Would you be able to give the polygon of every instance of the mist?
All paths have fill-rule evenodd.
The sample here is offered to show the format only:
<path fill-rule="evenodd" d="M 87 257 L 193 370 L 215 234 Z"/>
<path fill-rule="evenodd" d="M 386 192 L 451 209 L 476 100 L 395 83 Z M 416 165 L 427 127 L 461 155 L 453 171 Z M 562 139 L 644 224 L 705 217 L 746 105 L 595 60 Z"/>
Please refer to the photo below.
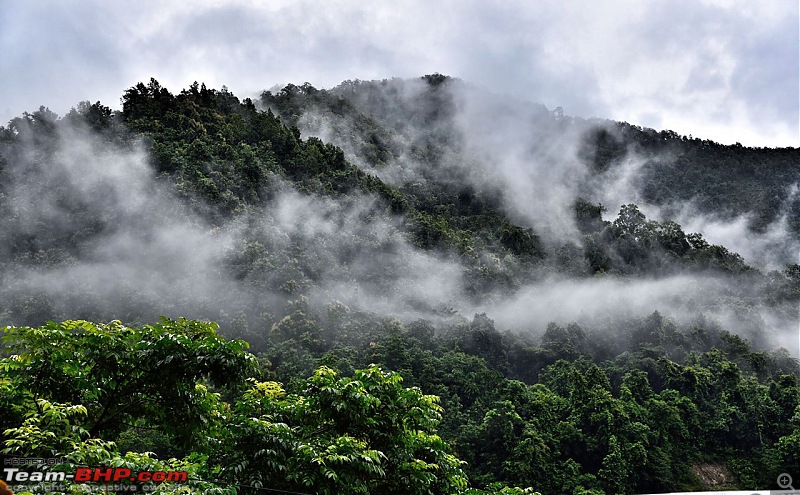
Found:
<path fill-rule="evenodd" d="M 712 215 L 702 215 L 690 204 L 683 205 L 678 212 L 676 221 L 685 226 L 686 231 L 702 232 L 710 242 L 723 245 L 740 254 L 755 267 L 767 270 L 781 270 L 787 263 L 800 263 L 800 240 L 789 232 L 789 206 L 798 199 L 800 189 L 797 184 L 792 184 L 787 198 L 782 202 L 779 215 L 760 232 L 754 232 L 751 226 L 753 222 L 753 214 L 740 215 L 732 219 L 719 218 Z"/>
<path fill-rule="evenodd" d="M 590 278 L 556 270 L 549 261 L 527 269 L 529 276 L 513 288 L 469 293 L 468 273 L 513 274 L 521 268 L 519 260 L 487 250 L 465 255 L 416 247 L 410 240 L 407 220 L 390 212 L 381 199 L 362 193 L 327 198 L 301 192 L 289 180 L 275 176 L 270 179 L 271 199 L 264 206 L 235 215 L 222 224 L 209 219 L 203 204 L 188 203 L 168 178 L 156 175 L 144 141 L 109 142 L 82 125 L 61 119 L 49 151 L 27 138 L 23 124 L 19 129 L 22 145 L 4 160 L 1 234 L 9 239 L 47 232 L 45 244 L 21 246 L 4 242 L 1 261 L 2 297 L 14 311 L 1 315 L 4 322 L 34 324 L 46 319 L 84 318 L 106 320 L 151 321 L 162 315 L 218 320 L 231 336 L 264 339 L 271 325 L 293 311 L 299 301 L 320 315 L 333 303 L 380 318 L 410 322 L 422 318 L 443 326 L 485 312 L 500 329 L 540 336 L 549 322 L 578 322 L 589 328 L 607 328 L 606 321 L 642 318 L 657 310 L 684 326 L 704 317 L 765 345 L 782 345 L 797 353 L 797 308 L 776 310 L 760 302 L 764 286 L 744 288 L 719 275 L 679 273 L 645 277 L 605 276 Z M 592 174 L 582 154 L 583 139 L 591 123 L 457 82 L 430 89 L 428 82 L 392 80 L 353 93 L 352 103 L 362 114 L 361 122 L 312 106 L 295 120 L 304 136 L 315 135 L 342 147 L 350 161 L 400 188 L 431 180 L 471 189 L 491 199 L 514 223 L 534 229 L 542 238 L 551 260 L 567 245 L 581 253 L 584 240 L 575 222 L 574 201 L 579 197 L 612 206 L 636 202 L 650 218 L 661 219 L 667 209 L 641 201 L 639 177 L 645 161 L 672 157 L 641 156 L 631 149 L 604 174 Z M 778 261 L 795 249 L 786 232 L 786 214 L 760 234 L 748 230 L 746 216 L 727 222 L 702 214 L 688 202 L 677 219 L 687 232 L 698 231 L 738 252 L 760 268 L 780 268 Z M 390 151 L 377 162 L 363 133 L 371 127 Z M 332 91 L 344 94 L 355 90 L 345 84 Z"/>
<path fill-rule="evenodd" d="M 477 88 L 457 80 L 431 88 L 427 80 L 393 80 L 369 83 L 358 92 L 348 82 L 330 91 L 354 105 L 360 116 L 338 115 L 320 105 L 311 105 L 296 121 L 303 134 L 318 136 L 343 148 L 349 161 L 365 166 L 386 181 L 401 186 L 428 179 L 451 183 L 461 182 L 500 200 L 503 211 L 516 223 L 535 228 L 553 252 L 566 243 L 580 246 L 584 243 L 575 223 L 574 202 L 578 196 L 608 208 L 604 219 L 613 220 L 622 205 L 635 202 L 650 220 L 678 222 L 686 233 L 699 232 L 712 244 L 719 244 L 742 256 L 748 264 L 762 270 L 782 270 L 787 263 L 796 263 L 800 245 L 788 230 L 786 210 L 763 231 L 752 230 L 749 213 L 727 220 L 715 213 L 703 213 L 693 201 L 656 206 L 642 198 L 644 166 L 672 162 L 678 157 L 668 150 L 655 155 L 630 147 L 602 173 L 593 173 L 582 154 L 586 133 L 599 125 L 614 132 L 606 123 L 563 116 L 544 107 Z M 786 347 L 798 355 L 798 322 L 796 309 L 778 314 L 775 309 L 762 304 L 747 314 L 732 309 L 734 300 L 758 301 L 764 288 L 753 288 L 746 294 L 730 287 L 731 281 L 706 273 L 671 275 L 646 279 L 611 277 L 590 280 L 551 273 L 521 286 L 511 296 L 486 295 L 487 304 L 465 304 L 463 300 L 453 305 L 463 316 L 485 311 L 501 328 L 539 334 L 550 321 L 597 325 L 606 318 L 641 317 L 658 310 L 686 326 L 701 317 L 711 319 L 745 337 L 768 340 L 763 344 Z M 376 166 L 364 137 L 365 119 L 386 128 L 391 156 Z"/>
<path fill-rule="evenodd" d="M 551 241 L 561 242 L 577 237 L 572 207 L 576 196 L 589 171 L 578 157 L 583 126 L 570 120 L 559 121 L 543 106 L 513 99 L 455 80 L 432 89 L 423 79 L 393 80 L 374 83 L 357 93 L 352 84 L 344 83 L 330 91 L 347 99 L 370 120 L 376 121 L 389 131 L 386 138 L 393 155 L 379 166 L 363 154 L 367 144 L 362 137 L 365 123 L 339 117 L 324 109 L 312 107 L 298 118 L 297 124 L 303 134 L 320 137 L 341 147 L 351 161 L 373 172 L 385 181 L 397 185 L 407 184 L 423 177 L 450 183 L 461 183 L 501 199 L 505 213 L 521 225 L 533 227 Z"/>
<path fill-rule="evenodd" d="M 275 196 L 268 206 L 220 225 L 212 224 L 198 208 L 190 208 L 166 180 L 156 176 L 144 144 L 137 141 L 126 147 L 106 142 L 81 126 L 60 120 L 53 151 L 42 155 L 40 143 L 25 142 L 3 171 L 3 205 L 5 210 L 0 231 L 6 237 L 47 233 L 50 241 L 22 248 L 5 241 L 1 263 L 2 298 L 18 307 L 16 315 L 1 315 L 5 323 L 39 324 L 45 319 L 122 319 L 126 321 L 152 321 L 161 316 L 184 316 L 227 321 L 241 314 L 250 324 L 267 325 L 259 316 L 265 310 L 280 314 L 290 301 L 306 293 L 313 308 L 320 310 L 335 300 L 365 311 L 393 317 L 435 317 L 439 307 L 461 298 L 461 267 L 457 261 L 412 247 L 405 237 L 400 219 L 391 216 L 375 197 L 355 196 L 337 200 L 301 194 L 286 180 L 274 179 Z M 258 274 L 236 273 L 236 259 L 249 249 L 263 250 L 274 264 Z M 43 305 L 48 311 L 26 313 L 26 306 Z"/>
<path fill-rule="evenodd" d="M 634 202 L 649 219 L 660 221 L 672 220 L 681 225 L 684 231 L 701 233 L 710 243 L 724 246 L 742 256 L 750 266 L 763 270 L 781 270 L 788 264 L 797 263 L 800 258 L 800 237 L 791 232 L 789 225 L 791 207 L 800 197 L 800 188 L 797 183 L 788 185 L 788 191 L 781 203 L 776 217 L 763 228 L 757 230 L 753 228 L 756 213 L 752 211 L 737 215 L 724 212 L 704 212 L 695 199 L 679 202 L 669 202 L 665 204 L 654 204 L 646 200 L 643 196 L 645 168 L 654 164 L 660 167 L 678 159 L 673 153 L 665 152 L 655 156 L 643 154 L 636 149 L 628 149 L 624 156 L 617 160 L 614 166 L 600 176 L 588 180 L 589 186 L 582 189 L 586 198 L 602 204 L 607 208 L 605 220 L 613 220 L 622 205 Z"/>
<path fill-rule="evenodd" d="M 140 141 L 125 147 L 105 142 L 86 128 L 61 120 L 52 153 L 42 154 L 40 144 L 26 142 L 17 156 L 7 161 L 3 184 L 5 214 L 0 230 L 5 238 L 46 232 L 46 240 L 27 246 L 12 246 L 6 241 L 2 266 L 3 298 L 19 302 L 20 307 L 28 297 L 45 297 L 51 307 L 51 318 L 82 318 L 154 320 L 160 315 L 171 316 L 195 314 L 205 318 L 216 318 L 222 309 L 237 299 L 240 291 L 233 280 L 221 275 L 219 266 L 240 230 L 234 225 L 216 230 L 199 215 L 189 210 L 164 181 L 155 178 L 148 154 Z"/>
<path fill-rule="evenodd" d="M 335 300 L 357 309 L 392 317 L 411 319 L 435 316 L 436 306 L 463 298 L 461 285 L 462 267 L 457 260 L 415 248 L 406 238 L 399 220 L 389 215 L 377 199 L 369 196 L 353 196 L 344 201 L 303 195 L 286 184 L 269 209 L 258 214 L 258 237 L 267 245 L 269 250 L 282 259 L 298 256 L 306 274 L 310 274 L 313 284 L 307 298 L 319 310 Z"/>

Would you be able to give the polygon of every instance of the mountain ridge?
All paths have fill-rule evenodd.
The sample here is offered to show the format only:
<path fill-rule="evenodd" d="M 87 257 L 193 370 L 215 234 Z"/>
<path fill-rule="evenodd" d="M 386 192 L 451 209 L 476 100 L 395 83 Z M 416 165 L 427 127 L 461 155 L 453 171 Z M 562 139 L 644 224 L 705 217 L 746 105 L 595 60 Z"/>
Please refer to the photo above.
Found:
<path fill-rule="evenodd" d="M 44 108 L 11 121 L 0 134 L 0 324 L 36 326 L 48 320 L 122 320 L 131 325 L 153 321 L 161 315 L 218 321 L 223 335 L 247 340 L 261 359 L 261 372 L 294 391 L 323 364 L 348 375 L 374 362 L 399 371 L 408 383 L 440 396 L 445 411 L 439 431 L 470 464 L 469 478 L 480 487 L 497 482 L 558 489 L 650 491 L 696 486 L 690 469 L 705 453 L 728 466 L 743 487 L 766 482 L 766 473 L 796 460 L 790 453 L 798 435 L 791 422 L 798 396 L 796 360 L 800 267 L 785 255 L 796 243 L 798 160 L 797 149 L 759 150 L 727 146 L 618 123 L 583 120 L 464 87 L 441 75 L 418 79 L 347 83 L 331 90 L 291 85 L 254 101 L 196 83 L 174 95 L 152 78 L 125 91 L 121 113 L 86 101 L 61 118 Z M 712 227 L 729 228 L 757 258 L 747 258 L 672 221 L 672 213 Z M 149 446 L 175 453 L 171 442 L 149 439 Z M 637 465 L 643 476 L 621 466 Z"/>

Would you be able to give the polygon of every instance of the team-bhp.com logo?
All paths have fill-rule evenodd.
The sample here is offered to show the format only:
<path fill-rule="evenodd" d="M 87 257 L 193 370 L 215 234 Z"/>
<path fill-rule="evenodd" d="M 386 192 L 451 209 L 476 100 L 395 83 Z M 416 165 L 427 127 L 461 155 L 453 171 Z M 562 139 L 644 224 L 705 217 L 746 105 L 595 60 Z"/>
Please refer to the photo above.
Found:
<path fill-rule="evenodd" d="M 5 467 L 4 472 L 4 479 L 6 483 L 40 482 L 54 482 L 70 480 L 76 482 L 99 482 L 110 483 L 124 481 L 139 483 L 186 482 L 189 477 L 186 471 L 143 471 L 133 472 L 129 469 L 123 468 L 83 467 L 76 468 L 75 473 L 71 474 L 54 471 L 45 472 L 39 471 L 23 471 L 17 468 Z"/>
<path fill-rule="evenodd" d="M 188 478 L 188 473 L 184 471 L 133 471 L 127 468 L 83 467 L 75 468 L 75 472 L 24 470 L 14 467 L 3 467 L 3 478 L 0 482 L 0 495 L 9 495 L 13 493 L 12 489 L 19 490 L 32 484 L 46 484 L 54 488 L 62 489 L 65 483 L 82 483 L 86 486 L 93 483 L 101 483 L 107 488 L 109 484 L 113 484 L 115 490 L 122 491 L 137 491 L 138 485 L 145 491 L 150 491 L 146 488 L 155 489 L 153 485 L 165 482 L 186 482 Z"/>

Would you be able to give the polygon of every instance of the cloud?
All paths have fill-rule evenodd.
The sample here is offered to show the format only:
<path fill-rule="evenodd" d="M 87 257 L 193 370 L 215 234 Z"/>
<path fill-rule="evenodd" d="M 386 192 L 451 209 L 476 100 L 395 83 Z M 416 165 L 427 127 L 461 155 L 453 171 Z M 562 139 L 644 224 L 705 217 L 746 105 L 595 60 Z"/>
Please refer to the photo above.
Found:
<path fill-rule="evenodd" d="M 753 215 L 745 214 L 732 219 L 723 219 L 710 215 L 700 215 L 691 203 L 682 205 L 675 219 L 686 232 L 701 232 L 710 243 L 724 246 L 731 251 L 739 254 L 752 266 L 765 270 L 784 270 L 786 263 L 800 263 L 800 242 L 795 235 L 790 234 L 788 225 L 790 205 L 797 201 L 800 189 L 795 183 L 781 206 L 781 210 L 775 220 L 766 226 L 763 232 L 753 232 L 750 227 Z"/>
<path fill-rule="evenodd" d="M 367 312 L 409 320 L 417 318 L 438 318 L 435 311 L 464 297 L 462 289 L 462 265 L 457 261 L 436 253 L 421 250 L 410 244 L 398 219 L 389 215 L 384 206 L 374 198 L 357 195 L 339 199 L 313 197 L 300 194 L 287 184 L 271 206 L 261 211 L 257 237 L 263 240 L 271 252 L 281 252 L 288 262 L 299 257 L 305 275 L 314 279 L 309 295 L 311 304 L 320 309 L 333 301 L 340 301 L 352 308 Z"/>
<path fill-rule="evenodd" d="M 643 280 L 614 278 L 574 279 L 556 274 L 531 273 L 517 290 L 506 293 L 482 293 L 479 300 L 467 296 L 469 270 L 514 270 L 514 261 L 502 260 L 490 253 L 477 253 L 478 268 L 468 260 L 419 249 L 409 242 L 402 220 L 389 214 L 375 197 L 352 195 L 340 198 L 319 198 L 301 194 L 288 183 L 277 182 L 272 203 L 219 229 L 185 207 L 151 172 L 148 155 L 138 146 L 113 146 L 61 122 L 61 135 L 50 157 L 29 143 L 4 171 L 4 199 L 10 207 L 0 234 L 56 240 L 50 248 L 67 257 L 67 262 L 49 263 L 46 250 L 30 248 L 34 261 L 12 256 L 11 242 L 0 242 L 0 275 L 3 299 L 33 306 L 55 318 L 151 320 L 162 314 L 213 319 L 229 323 L 239 315 L 254 325 L 246 335 L 241 327 L 229 331 L 236 336 L 263 338 L 265 323 L 287 311 L 287 302 L 305 295 L 312 308 L 320 312 L 335 300 L 362 311 L 406 321 L 422 318 L 440 322 L 485 311 L 501 328 L 538 334 L 550 320 L 565 323 L 575 320 L 593 328 L 605 328 L 603 321 L 643 317 L 657 309 L 687 325 L 698 315 L 693 306 L 733 330 L 786 346 L 794 342 L 789 336 L 796 330 L 796 314 L 782 314 L 759 303 L 759 287 L 749 288 L 727 280 L 698 275 Z M 583 180 L 581 164 L 573 155 L 579 130 L 559 133 L 546 110 L 459 86 L 454 91 L 455 112 L 451 124 L 471 144 L 450 157 L 452 168 L 469 155 L 483 153 L 470 180 L 482 178 L 504 187 L 506 208 L 532 222 L 547 212 L 552 226 L 568 228 L 569 202 Z M 616 198 L 636 188 L 628 181 L 637 164 L 633 158 L 614 180 Z M 779 228 L 774 234 L 744 239 L 746 246 L 765 250 L 783 241 Z M 423 82 L 398 82 L 414 103 Z M 742 222 L 724 226 L 719 235 L 730 236 L 745 229 Z M 400 121 L 415 122 L 414 107 L 406 115 L 384 110 Z M 710 241 L 717 231 L 707 224 Z M 421 129 L 410 125 L 406 137 Z M 747 307 L 746 314 L 729 308 Z M 49 308 L 37 298 L 47 297 Z"/>
<path fill-rule="evenodd" d="M 565 241 L 582 242 L 573 222 L 573 200 L 578 196 L 607 205 L 612 221 L 621 205 L 637 202 L 650 220 L 678 220 L 686 233 L 701 232 L 710 241 L 742 254 L 748 263 L 762 269 L 783 269 L 786 262 L 793 262 L 800 247 L 787 230 L 787 214 L 797 192 L 788 197 L 780 218 L 761 232 L 751 232 L 749 215 L 727 220 L 701 213 L 693 202 L 659 207 L 642 201 L 642 169 L 646 163 L 672 161 L 676 156 L 645 156 L 631 149 L 604 174 L 590 174 L 577 154 L 589 123 L 554 119 L 546 109 L 455 81 L 434 90 L 422 80 L 394 80 L 362 85 L 352 96 L 346 84 L 334 91 L 348 96 L 355 109 L 392 131 L 388 146 L 394 154 L 387 163 L 371 170 L 401 187 L 433 177 L 448 183 L 467 184 L 493 198 L 500 198 L 505 212 L 518 224 L 533 226 L 554 252 Z M 552 274 L 544 280 L 529 281 L 511 294 L 486 294 L 480 303 L 456 296 L 452 305 L 462 317 L 485 311 L 502 328 L 539 334 L 550 320 L 565 323 L 575 320 L 596 329 L 608 322 L 643 317 L 656 309 L 688 326 L 701 314 L 740 334 L 764 340 L 759 343 L 796 348 L 796 311 L 768 307 L 759 302 L 761 288 L 748 289 L 729 279 L 700 274 L 644 279 L 619 278 L 575 279 Z M 358 114 L 336 115 L 322 108 L 311 108 L 298 118 L 301 131 L 341 145 L 353 163 L 370 164 L 364 153 L 364 131 L 359 128 Z M 437 143 L 436 159 L 430 164 L 413 152 L 429 142 Z M 458 294 L 452 281 L 446 294 Z M 744 312 L 732 309 L 738 306 L 749 308 Z"/>
<path fill-rule="evenodd" d="M 215 88 L 225 84 L 239 96 L 255 95 L 276 83 L 309 81 L 317 87 L 330 87 L 343 80 L 417 76 L 438 71 L 515 98 L 513 105 L 495 96 L 458 95 L 454 129 L 470 138 L 464 152 L 474 157 L 460 172 L 476 186 L 504 190 L 505 209 L 519 221 L 556 237 L 572 235 L 569 205 L 586 173 L 575 157 L 576 134 L 555 135 L 535 123 L 536 101 L 574 115 L 608 117 L 730 143 L 739 141 L 747 145 L 798 145 L 797 5 L 785 1 L 756 6 L 748 2 L 699 2 L 676 9 L 671 2 L 509 2 L 498 6 L 476 1 L 431 3 L 415 0 L 392 6 L 351 1 L 321 4 L 301 1 L 284 4 L 240 1 L 173 4 L 151 1 L 131 5 L 89 2 L 0 4 L 0 71 L 6 76 L 0 110 L 0 123 L 44 103 L 62 114 L 79 100 L 100 100 L 115 107 L 124 88 L 153 76 L 175 92 L 197 79 Z M 59 175 L 49 176 L 43 184 L 70 184 L 77 196 L 97 199 L 88 211 L 114 220 L 78 262 L 69 266 L 37 268 L 14 267 L 7 290 L 39 289 L 62 298 L 56 302 L 62 308 L 92 308 L 83 296 L 116 303 L 104 309 L 118 318 L 144 307 L 156 312 L 209 314 L 248 304 L 258 297 L 240 281 L 216 268 L 229 257 L 239 229 L 216 231 L 185 210 L 149 175 L 145 153 L 96 150 L 91 142 L 78 138 L 60 148 Z M 319 283 L 311 298 L 320 305 L 334 297 L 360 308 L 414 317 L 435 312 L 436 305 L 462 301 L 463 265 L 412 247 L 391 218 L 377 215 L 369 197 L 348 204 L 307 198 L 288 189 L 260 221 L 277 259 L 293 257 L 292 239 L 306 244 Z M 582 287 L 568 279 L 529 284 L 505 303 L 480 307 L 461 302 L 458 308 L 462 315 L 485 309 L 504 326 L 522 327 L 556 319 L 580 318 L 584 307 L 626 309 L 625 297 L 647 296 L 636 306 L 648 311 L 662 298 L 679 297 L 685 284 L 703 289 L 699 281 L 671 279 L 627 285 L 617 281 L 594 281 Z M 745 232 L 746 218 L 723 222 L 688 215 L 681 219 L 686 231 L 697 230 L 754 260 L 771 261 L 758 253 L 775 251 L 784 241 L 780 223 L 755 238 Z M 14 193 L 20 229 L 42 224 L 69 230 L 72 221 L 57 202 L 27 205 L 23 190 L 47 192 L 29 184 Z M 629 156 L 603 198 L 621 203 L 636 200 L 637 157 Z M 416 173 L 409 153 L 401 153 L 402 173 L 382 172 L 382 177 L 401 182 Z M 454 153 L 447 164 L 457 166 L 464 155 Z M 407 143 L 418 137 L 411 128 Z"/>
<path fill-rule="evenodd" d="M 414 0 L 391 6 L 350 1 L 321 4 L 307 1 L 278 4 L 240 0 L 223 3 L 206 1 L 186 5 L 147 1 L 134 5 L 103 2 L 30 2 L 0 5 L 0 69 L 7 76 L 0 113 L 1 122 L 44 104 L 62 113 L 80 100 L 99 100 L 114 107 L 125 88 L 154 76 L 169 88 L 187 87 L 195 79 L 215 88 L 225 84 L 239 95 L 254 94 L 277 83 L 309 81 L 318 87 L 330 87 L 343 80 L 417 76 L 438 71 L 552 107 L 563 106 L 568 114 L 612 118 L 730 143 L 739 141 L 747 145 L 798 145 L 797 91 L 797 5 L 787 1 L 754 8 L 743 3 L 734 9 L 717 2 L 694 3 L 677 9 L 669 2 L 509 2 L 498 5 L 475 1 L 430 3 Z"/>
<path fill-rule="evenodd" d="M 527 333 L 541 334 L 549 322 L 554 321 L 563 324 L 575 321 L 590 329 L 605 332 L 614 332 L 627 321 L 647 316 L 656 310 L 680 325 L 688 326 L 707 318 L 723 328 L 768 347 L 784 347 L 796 356 L 798 349 L 797 314 L 781 314 L 773 308 L 758 304 L 738 308 L 729 301 L 742 301 L 756 295 L 760 289 L 744 290 L 729 279 L 698 275 L 682 275 L 665 278 L 631 280 L 608 277 L 575 280 L 554 278 L 525 286 L 511 296 L 487 306 L 472 308 L 477 312 L 485 312 L 496 321 L 498 328 Z"/>
<path fill-rule="evenodd" d="M 636 203 L 650 220 L 673 220 L 681 224 L 686 232 L 701 232 L 713 243 L 722 245 L 742 255 L 748 263 L 760 268 L 775 269 L 795 260 L 799 246 L 788 228 L 789 208 L 796 199 L 794 194 L 786 200 L 781 215 L 762 232 L 750 231 L 752 212 L 735 219 L 721 219 L 708 212 L 702 213 L 694 202 L 656 205 L 648 203 L 642 196 L 646 180 L 643 169 L 661 163 L 668 165 L 679 157 L 667 151 L 655 157 L 631 148 L 603 174 L 589 173 L 580 152 L 586 131 L 596 124 L 590 121 L 554 119 L 546 108 L 457 81 L 432 92 L 424 80 L 395 80 L 369 84 L 352 93 L 345 84 L 334 89 L 334 93 L 346 96 L 360 114 L 337 115 L 323 108 L 308 108 L 299 116 L 298 125 L 304 135 L 313 135 L 343 148 L 349 160 L 399 187 L 412 185 L 421 178 L 436 178 L 446 183 L 469 184 L 473 189 L 499 201 L 505 213 L 517 224 L 534 228 L 547 243 L 581 242 L 574 221 L 574 202 L 577 196 L 606 207 L 612 221 L 623 204 Z M 364 124 L 361 115 L 377 121 L 388 133 L 378 133 L 392 156 L 386 164 L 374 165 L 376 159 L 365 155 L 372 124 Z M 440 155 L 433 165 L 420 156 L 419 149 L 425 149 L 430 142 Z M 608 132 L 617 133 L 612 125 Z"/>
<path fill-rule="evenodd" d="M 3 248 L 0 252 L 0 276 L 4 281 L 3 294 L 7 301 L 19 300 L 18 309 L 23 312 L 28 298 L 47 296 L 52 312 L 47 318 L 141 318 L 151 321 L 162 315 L 196 314 L 198 318 L 217 318 L 223 308 L 235 307 L 241 291 L 218 269 L 239 230 L 235 222 L 224 229 L 215 229 L 185 207 L 153 174 L 147 153 L 137 144 L 129 148 L 111 145 L 79 128 L 61 122 L 51 155 L 43 150 L 48 146 L 27 143 L 10 159 L 4 172 L 3 193 L 4 220 L 2 226 Z"/>

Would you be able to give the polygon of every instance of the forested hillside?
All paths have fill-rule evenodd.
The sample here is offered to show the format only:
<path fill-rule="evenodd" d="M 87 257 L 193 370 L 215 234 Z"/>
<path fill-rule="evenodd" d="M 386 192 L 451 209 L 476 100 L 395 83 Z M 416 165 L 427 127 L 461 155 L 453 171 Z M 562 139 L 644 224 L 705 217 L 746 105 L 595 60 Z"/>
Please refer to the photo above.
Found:
<path fill-rule="evenodd" d="M 800 150 L 736 147 L 618 122 L 581 119 L 436 74 L 413 80 L 349 81 L 329 90 L 291 85 L 246 99 L 196 83 L 176 94 L 151 79 L 125 91 L 121 111 L 83 101 L 62 118 L 43 107 L 0 126 L 0 325 L 6 326 L 0 357 L 0 403 L 5 454 L 64 457 L 74 464 L 187 470 L 196 482 L 158 487 L 164 493 L 260 493 L 259 488 L 308 493 L 647 493 L 707 488 L 768 489 L 780 472 L 800 473 L 800 379 L 798 330 L 800 299 Z M 716 486 L 702 473 L 711 466 L 723 475 Z"/>

